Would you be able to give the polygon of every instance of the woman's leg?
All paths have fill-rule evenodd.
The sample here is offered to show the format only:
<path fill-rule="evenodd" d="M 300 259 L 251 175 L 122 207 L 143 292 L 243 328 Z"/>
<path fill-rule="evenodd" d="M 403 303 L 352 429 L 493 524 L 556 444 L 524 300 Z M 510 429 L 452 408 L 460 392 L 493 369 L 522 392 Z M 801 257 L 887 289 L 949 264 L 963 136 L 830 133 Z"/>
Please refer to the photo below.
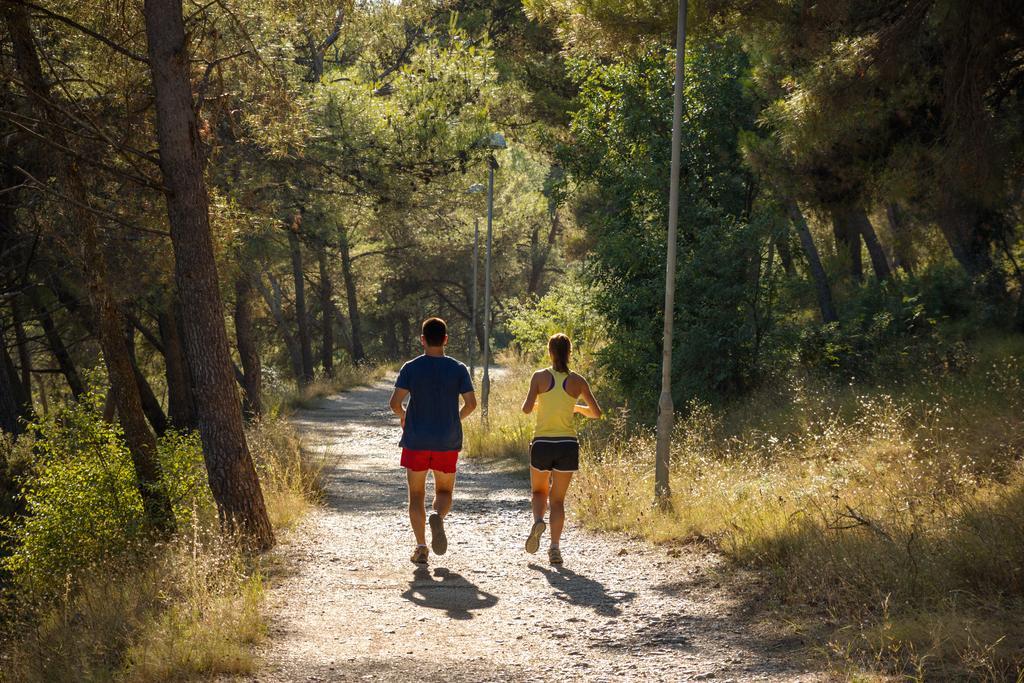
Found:
<path fill-rule="evenodd" d="M 574 472 L 566 472 L 552 471 L 552 484 L 550 488 L 550 517 L 549 521 L 551 545 L 558 547 L 564 524 L 565 516 L 564 503 L 567 491 L 573 476 Z"/>
<path fill-rule="evenodd" d="M 541 470 L 531 467 L 532 509 L 535 522 L 543 520 L 547 505 L 549 493 L 551 472 L 546 470 Z"/>

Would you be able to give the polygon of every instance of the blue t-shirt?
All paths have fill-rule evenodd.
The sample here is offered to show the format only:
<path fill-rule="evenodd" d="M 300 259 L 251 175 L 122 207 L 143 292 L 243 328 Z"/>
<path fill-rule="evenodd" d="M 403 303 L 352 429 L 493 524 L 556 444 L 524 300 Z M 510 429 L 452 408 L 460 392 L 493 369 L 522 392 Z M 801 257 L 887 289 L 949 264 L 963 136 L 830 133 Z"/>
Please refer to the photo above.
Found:
<path fill-rule="evenodd" d="M 461 424 L 459 396 L 474 390 L 467 366 L 451 357 L 422 355 L 402 365 L 395 384 L 396 388 L 408 390 L 410 395 L 403 434 L 399 445 L 410 450 L 449 451 L 461 451 L 463 437 Z"/>

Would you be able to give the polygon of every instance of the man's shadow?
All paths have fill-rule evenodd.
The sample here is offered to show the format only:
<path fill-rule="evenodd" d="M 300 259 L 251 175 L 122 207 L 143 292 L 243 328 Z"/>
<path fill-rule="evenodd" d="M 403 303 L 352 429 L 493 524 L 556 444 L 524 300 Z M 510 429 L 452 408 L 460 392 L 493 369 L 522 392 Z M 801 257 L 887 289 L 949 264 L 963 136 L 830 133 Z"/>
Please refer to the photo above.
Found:
<path fill-rule="evenodd" d="M 436 568 L 432 576 L 428 568 L 422 567 L 415 570 L 413 579 L 401 597 L 423 607 L 445 610 L 449 618 L 460 620 L 472 619 L 471 611 L 492 607 L 498 602 L 497 597 L 480 589 L 462 576 L 445 568 Z"/>
<path fill-rule="evenodd" d="M 610 617 L 617 617 L 623 612 L 619 605 L 630 601 L 637 595 L 633 591 L 617 591 L 611 594 L 604 585 L 595 580 L 576 573 L 563 566 L 549 568 L 530 562 L 529 568 L 542 573 L 555 591 L 558 598 L 570 604 L 592 608 L 599 615 Z"/>

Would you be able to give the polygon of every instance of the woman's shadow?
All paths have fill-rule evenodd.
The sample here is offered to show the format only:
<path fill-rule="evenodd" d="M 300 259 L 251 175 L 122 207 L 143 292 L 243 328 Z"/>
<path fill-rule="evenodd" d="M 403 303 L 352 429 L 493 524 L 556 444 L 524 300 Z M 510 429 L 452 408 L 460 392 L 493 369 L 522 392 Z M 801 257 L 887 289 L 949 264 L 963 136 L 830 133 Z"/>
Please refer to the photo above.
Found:
<path fill-rule="evenodd" d="M 498 602 L 497 597 L 480 589 L 462 576 L 445 568 L 436 568 L 431 576 L 429 569 L 423 567 L 415 570 L 413 579 L 401 597 L 423 607 L 445 610 L 449 618 L 460 620 L 472 619 L 471 611 L 492 607 Z"/>
<path fill-rule="evenodd" d="M 603 584 L 591 578 L 578 574 L 563 566 L 549 568 L 530 562 L 529 568 L 542 573 L 555 591 L 558 598 L 570 604 L 592 608 L 600 616 L 617 617 L 623 612 L 619 605 L 630 601 L 637 595 L 633 591 L 619 591 L 609 592 Z"/>

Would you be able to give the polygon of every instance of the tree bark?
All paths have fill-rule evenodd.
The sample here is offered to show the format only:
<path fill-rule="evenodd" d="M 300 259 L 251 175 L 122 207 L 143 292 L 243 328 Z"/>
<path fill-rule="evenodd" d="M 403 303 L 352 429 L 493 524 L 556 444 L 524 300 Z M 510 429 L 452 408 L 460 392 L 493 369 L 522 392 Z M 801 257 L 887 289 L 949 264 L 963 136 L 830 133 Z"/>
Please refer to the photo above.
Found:
<path fill-rule="evenodd" d="M 971 202 L 950 196 L 938 217 L 937 221 L 954 257 L 964 270 L 981 288 L 990 299 L 1001 302 L 1007 298 L 1007 292 L 1005 278 L 996 265 L 992 255 L 992 245 L 991 230 L 987 223 L 988 219 L 987 212 Z"/>
<path fill-rule="evenodd" d="M 334 338 L 333 328 L 334 324 L 333 312 L 334 308 L 332 300 L 333 295 L 329 261 L 326 246 L 322 241 L 318 246 L 317 252 L 320 283 L 320 298 L 322 334 L 321 349 L 321 361 L 324 374 L 329 377 L 333 376 Z"/>
<path fill-rule="evenodd" d="M 540 244 L 540 227 L 536 225 L 531 233 L 531 265 L 527 289 L 528 294 L 534 295 L 539 293 L 545 268 L 558 236 L 560 228 L 560 220 L 556 209 L 550 212 L 550 223 L 544 244 Z"/>
<path fill-rule="evenodd" d="M 242 368 L 243 412 L 246 419 L 251 422 L 260 419 L 263 411 L 261 394 L 262 384 L 261 363 L 252 317 L 252 309 L 253 289 L 250 277 L 247 273 L 241 272 L 235 280 L 235 289 L 234 323 L 238 353 Z"/>
<path fill-rule="evenodd" d="M 137 483 L 147 519 L 155 529 L 165 534 L 173 531 L 174 522 L 171 504 L 161 484 L 162 477 L 156 449 L 155 439 L 147 426 L 124 337 L 125 322 L 112 296 L 108 280 L 105 256 L 101 245 L 99 227 L 95 214 L 88 210 L 89 197 L 74 157 L 55 158 L 51 162 L 51 168 L 55 168 L 70 199 L 70 211 L 82 243 L 92 309 L 96 316 L 96 327 L 111 384 L 111 395 L 116 406 L 136 474 Z M 49 86 L 42 72 L 26 10 L 23 6 L 6 3 L 2 8 L 12 42 L 16 68 L 23 84 L 33 101 L 38 118 L 50 124 L 48 132 L 58 147 L 70 149 L 69 141 L 64 133 L 63 122 L 53 120 Z"/>
<path fill-rule="evenodd" d="M 20 373 L 20 382 L 24 392 L 29 397 L 28 404 L 31 408 L 32 402 L 32 360 L 27 338 L 24 328 L 24 317 L 20 298 L 16 298 L 12 303 L 13 323 Z"/>
<path fill-rule="evenodd" d="M 795 201 L 788 201 L 787 206 L 787 211 L 796 229 L 808 261 L 809 269 L 816 291 L 823 322 L 828 323 L 838 322 L 838 318 L 833 303 L 831 289 L 817 249 L 805 219 L 799 207 Z"/>
<path fill-rule="evenodd" d="M 865 210 L 862 206 L 856 205 L 847 210 L 847 220 L 851 230 L 860 235 L 863 239 L 868 251 L 876 278 L 880 281 L 891 280 L 892 274 L 886 254 Z"/>
<path fill-rule="evenodd" d="M 300 386 L 305 386 L 313 380 L 314 374 L 308 313 L 305 298 L 304 270 L 303 265 L 301 247 L 298 235 L 301 219 L 300 215 L 296 214 L 293 219 L 288 232 L 295 296 L 295 315 L 296 319 L 301 363 Z"/>
<path fill-rule="evenodd" d="M 267 275 L 273 291 L 267 289 L 258 274 L 253 281 L 270 311 L 276 326 L 284 341 L 292 367 L 293 375 L 301 388 L 302 363 L 298 343 L 292 334 L 288 322 L 284 316 L 281 303 L 281 293 L 279 284 L 272 274 L 268 270 Z"/>
<path fill-rule="evenodd" d="M 343 281 L 346 292 L 349 319 L 351 331 L 351 352 L 353 363 L 359 363 L 365 359 L 365 354 L 362 342 L 361 319 L 358 306 L 357 291 L 352 269 L 349 237 L 347 229 L 343 224 L 338 227 L 339 239 L 339 248 L 341 256 Z"/>
<path fill-rule="evenodd" d="M 168 420 L 148 381 L 139 368 L 135 345 L 135 329 L 129 322 L 125 328 L 125 337 L 128 353 L 138 390 L 143 411 L 147 419 L 157 436 L 163 436 L 168 428 Z"/>
<path fill-rule="evenodd" d="M 251 547 L 262 550 L 273 546 L 274 537 L 257 475 L 246 440 L 241 406 L 235 384 L 225 325 L 208 210 L 208 202 L 197 120 L 193 104 L 181 0 L 145 0 L 144 9 L 149 61 L 155 95 L 157 140 L 166 195 L 178 293 L 183 309 L 189 312 L 183 321 L 186 354 L 199 414 L 198 421 L 210 486 L 224 527 L 240 532 Z"/>
<path fill-rule="evenodd" d="M 861 236 L 859 230 L 851 224 L 849 211 L 844 207 L 831 210 L 834 237 L 836 244 L 836 252 L 846 260 L 850 275 L 856 282 L 860 283 L 864 281 L 861 246 Z"/>
<path fill-rule="evenodd" d="M 6 345 L 6 341 L 0 336 L 0 351 L 3 356 L 0 360 L 0 430 L 16 435 L 20 434 L 25 430 L 19 405 L 19 396 L 21 392 Z"/>
<path fill-rule="evenodd" d="M 168 415 L 171 425 L 180 430 L 194 430 L 198 426 L 195 401 L 189 372 L 183 346 L 180 320 L 177 311 L 178 306 L 176 298 L 171 296 L 158 315 L 158 326 L 165 363 L 165 374 L 168 392 Z"/>
<path fill-rule="evenodd" d="M 916 260 L 914 255 L 912 238 L 904 216 L 898 205 L 890 202 L 886 207 L 886 214 L 893 240 L 894 266 L 901 269 L 909 275 L 913 276 L 916 266 Z"/>
<path fill-rule="evenodd" d="M 84 391 L 84 386 L 74 363 L 67 348 L 62 340 L 52 317 L 36 291 L 32 289 L 31 300 L 51 352 L 67 382 L 73 397 L 79 397 Z"/>

